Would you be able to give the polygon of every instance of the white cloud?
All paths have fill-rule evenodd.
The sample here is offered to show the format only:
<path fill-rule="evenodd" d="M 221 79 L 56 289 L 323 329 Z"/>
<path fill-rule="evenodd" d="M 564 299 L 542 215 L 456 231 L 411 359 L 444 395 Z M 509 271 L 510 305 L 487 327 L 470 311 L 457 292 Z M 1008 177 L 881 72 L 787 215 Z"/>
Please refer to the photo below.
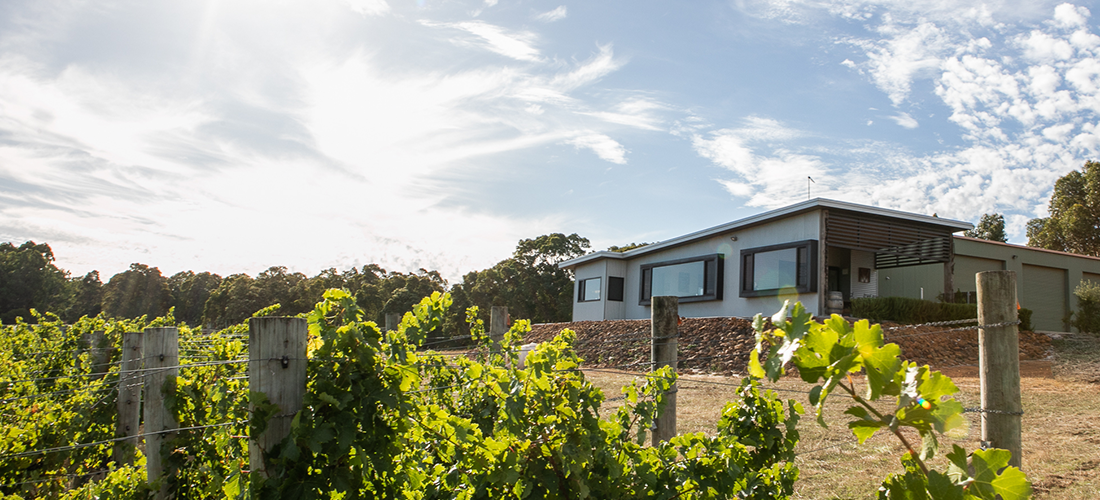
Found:
<path fill-rule="evenodd" d="M 599 46 L 599 52 L 574 70 L 556 75 L 550 83 L 554 86 L 566 90 L 572 90 L 595 82 L 606 75 L 619 69 L 624 65 L 625 61 L 614 58 L 612 46 L 608 44 Z"/>
<path fill-rule="evenodd" d="M 860 68 L 866 67 L 876 85 L 887 94 L 895 106 L 899 105 L 909 96 L 912 80 L 920 78 L 929 78 L 935 75 L 942 65 L 941 56 L 950 49 L 949 41 L 943 30 L 931 22 L 924 22 L 914 27 L 894 24 L 885 24 L 878 29 L 886 37 L 882 40 L 849 40 L 850 43 L 864 49 L 868 58 L 867 62 L 859 65 Z"/>
<path fill-rule="evenodd" d="M 669 108 L 642 91 L 588 88 L 625 64 L 606 44 L 584 61 L 543 58 L 536 33 L 477 22 L 414 24 L 418 43 L 434 46 L 455 64 L 425 69 L 369 43 L 363 45 L 361 32 L 345 38 L 244 32 L 223 17 L 226 9 L 197 31 L 210 38 L 180 60 L 159 54 L 175 74 L 150 76 L 122 61 L 75 60 L 55 67 L 11 49 L 11 37 L 0 33 L 0 235 L 10 241 L 48 237 L 64 267 L 80 274 L 95 267 L 106 277 L 136 261 L 158 266 L 167 273 L 185 269 L 255 273 L 271 265 L 287 265 L 304 272 L 374 262 L 392 270 L 437 269 L 450 278 L 493 264 L 509 252 L 519 238 L 563 229 L 565 218 L 553 211 L 497 212 L 454 198 L 470 185 L 455 181 L 500 167 L 491 156 L 539 147 L 579 148 L 596 154 L 582 161 L 626 164 L 628 151 L 615 134 L 627 131 L 659 129 Z M 402 22 L 401 16 L 372 17 L 389 12 L 387 3 L 359 1 L 301 8 L 280 22 L 345 29 L 348 23 Z M 484 64 L 486 50 L 507 56 Z M 287 228 L 310 228 L 307 234 L 288 234 Z M 439 241 L 448 241 L 449 252 L 439 252 Z M 349 6 L 372 20 L 348 14 Z"/>
<path fill-rule="evenodd" d="M 608 136 L 603 134 L 591 134 L 591 133 L 571 139 L 566 142 L 575 146 L 579 149 L 583 148 L 591 150 L 601 159 L 612 163 L 621 164 L 626 164 L 625 156 L 627 151 L 623 146 Z"/>
<path fill-rule="evenodd" d="M 1069 59 L 1074 55 L 1074 50 L 1072 45 L 1066 40 L 1038 31 L 1033 31 L 1025 38 L 1021 37 L 1018 42 L 1024 49 L 1023 56 L 1035 62 L 1044 63 L 1048 64 Z"/>
<path fill-rule="evenodd" d="M 804 186 L 807 176 L 815 178 L 817 188 L 824 192 L 829 192 L 829 183 L 823 180 L 829 170 L 818 156 L 797 153 L 784 149 L 773 149 L 770 155 L 758 154 L 755 149 L 769 149 L 766 144 L 770 140 L 795 137 L 801 135 L 798 131 L 788 129 L 772 119 L 755 117 L 748 121 L 749 126 L 741 129 L 722 129 L 706 135 L 694 135 L 691 142 L 697 154 L 734 173 L 735 179 L 717 179 L 734 197 L 749 198 L 745 205 L 772 208 L 789 204 L 801 198 L 804 192 L 794 186 Z"/>
<path fill-rule="evenodd" d="M 386 0 L 345 0 L 350 8 L 354 11 L 365 16 L 376 16 L 385 14 L 390 12 L 390 7 Z"/>
<path fill-rule="evenodd" d="M 896 115 L 891 116 L 890 118 L 895 121 L 898 125 L 908 129 L 914 129 L 919 127 L 919 123 L 907 113 L 902 112 Z"/>
<path fill-rule="evenodd" d="M 663 119 L 659 113 L 670 109 L 660 102 L 644 97 L 631 97 L 617 104 L 608 111 L 598 111 L 587 113 L 589 115 L 611 123 L 626 125 L 640 129 L 656 131 L 661 129 Z"/>
<path fill-rule="evenodd" d="M 1054 13 L 1054 21 L 1061 26 L 1068 28 L 1081 27 L 1086 25 L 1090 12 L 1087 8 L 1082 6 L 1078 7 L 1068 3 L 1063 3 L 1056 7 Z"/>
<path fill-rule="evenodd" d="M 537 15 L 535 19 L 545 22 L 552 22 L 567 18 L 567 7 L 563 5 L 554 9 Z"/>
<path fill-rule="evenodd" d="M 423 21 L 423 25 L 435 27 L 445 27 L 465 31 L 475 38 L 466 37 L 452 40 L 455 44 L 466 45 L 474 45 L 507 57 L 522 61 L 537 62 L 541 59 L 539 51 L 533 46 L 537 39 L 536 34 L 526 31 L 511 31 L 495 25 L 479 21 L 471 21 L 452 23 L 435 23 Z"/>

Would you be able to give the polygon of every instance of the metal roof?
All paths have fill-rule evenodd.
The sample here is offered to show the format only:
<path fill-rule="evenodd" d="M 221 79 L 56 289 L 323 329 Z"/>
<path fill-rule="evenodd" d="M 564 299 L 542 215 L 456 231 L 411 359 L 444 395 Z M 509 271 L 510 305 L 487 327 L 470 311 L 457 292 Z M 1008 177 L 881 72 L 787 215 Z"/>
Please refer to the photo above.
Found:
<path fill-rule="evenodd" d="M 666 240 L 623 252 L 599 251 L 559 263 L 559 268 L 570 268 L 586 262 L 602 259 L 627 259 L 698 240 L 725 232 L 761 224 L 811 210 L 828 208 L 928 224 L 949 229 L 953 232 L 974 229 L 973 225 L 967 222 L 924 215 L 822 198 L 816 198 L 802 202 Z"/>

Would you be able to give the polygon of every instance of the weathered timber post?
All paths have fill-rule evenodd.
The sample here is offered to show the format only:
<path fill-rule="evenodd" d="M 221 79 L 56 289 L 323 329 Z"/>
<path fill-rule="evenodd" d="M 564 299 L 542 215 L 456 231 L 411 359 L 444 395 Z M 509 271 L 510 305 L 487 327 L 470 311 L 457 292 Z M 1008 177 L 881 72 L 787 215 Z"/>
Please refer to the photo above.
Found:
<path fill-rule="evenodd" d="M 490 332 L 489 332 L 492 343 L 492 352 L 497 353 L 501 353 L 501 349 L 500 344 L 504 337 L 505 332 L 508 330 L 507 322 L 508 310 L 507 306 L 491 306 Z"/>
<path fill-rule="evenodd" d="M 979 332 L 979 352 L 981 396 L 982 447 L 993 447 L 1009 450 L 1012 454 L 1009 464 L 1020 468 L 1022 452 L 1021 433 L 1022 408 L 1020 388 L 1018 330 L 1016 275 L 1014 271 L 987 271 L 978 273 L 976 278 L 977 286 Z"/>
<path fill-rule="evenodd" d="M 651 326 L 652 338 L 651 353 L 652 369 L 656 370 L 664 366 L 671 366 L 674 372 L 677 368 L 678 332 L 678 298 L 670 296 L 651 297 Z M 652 437 L 652 443 L 655 447 L 662 441 L 667 441 L 676 435 L 676 418 L 677 384 L 674 383 L 664 395 L 667 403 L 663 411 L 655 421 Z"/>
<path fill-rule="evenodd" d="M 252 436 L 249 445 L 251 474 L 254 478 L 267 477 L 265 454 L 290 434 L 292 419 L 301 409 L 306 383 L 308 327 L 305 318 L 281 317 L 260 317 L 249 319 L 249 376 L 250 392 L 258 392 L 265 395 L 269 403 L 277 405 L 280 409 L 269 421 L 265 431 L 257 436 Z M 255 410 L 254 402 L 250 402 L 250 410 Z"/>
<path fill-rule="evenodd" d="M 147 477 L 150 484 L 162 479 L 157 498 L 162 499 L 168 497 L 167 478 L 172 472 L 166 469 L 163 445 L 174 437 L 174 430 L 179 427 L 173 415 L 165 406 L 165 394 L 174 391 L 178 371 L 178 329 L 174 327 L 152 327 L 145 329 L 142 341 L 144 368 L 144 428 L 147 465 Z"/>
<path fill-rule="evenodd" d="M 116 422 L 115 438 L 120 438 L 133 436 L 133 438 L 115 442 L 113 449 L 112 456 L 117 466 L 122 466 L 133 462 L 138 441 L 137 437 L 141 416 L 142 375 L 140 371 L 142 367 L 142 332 L 123 332 L 122 337 L 122 346 L 117 405 L 118 418 Z"/>
<path fill-rule="evenodd" d="M 106 337 L 104 331 L 97 331 L 89 333 L 83 333 L 79 342 L 79 347 L 75 355 L 76 365 L 87 370 L 93 380 L 99 380 L 104 376 L 104 372 L 108 369 L 108 362 L 106 344 Z M 88 366 L 81 366 L 81 356 L 86 353 L 88 354 Z"/>
<path fill-rule="evenodd" d="M 400 322 L 402 316 L 400 314 L 392 313 L 387 313 L 385 316 L 385 331 L 396 331 Z"/>

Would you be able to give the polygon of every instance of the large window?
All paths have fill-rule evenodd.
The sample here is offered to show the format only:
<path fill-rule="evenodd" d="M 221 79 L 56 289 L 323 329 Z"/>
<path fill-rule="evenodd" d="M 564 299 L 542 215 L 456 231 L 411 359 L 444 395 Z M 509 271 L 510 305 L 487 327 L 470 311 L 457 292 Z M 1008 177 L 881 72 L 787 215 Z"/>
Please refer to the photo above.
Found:
<path fill-rule="evenodd" d="M 775 295 L 786 292 L 807 293 L 815 292 L 817 287 L 817 240 L 805 240 L 805 241 L 741 250 L 741 276 L 740 297 L 749 297 Z"/>
<path fill-rule="evenodd" d="M 578 302 L 599 301 L 601 297 L 601 278 L 597 277 L 579 281 Z"/>
<path fill-rule="evenodd" d="M 641 265 L 642 274 L 640 300 L 640 304 L 649 304 L 652 296 L 677 296 L 680 302 L 689 302 L 709 300 L 720 300 L 722 296 L 722 259 L 720 253 L 686 259 Z"/>

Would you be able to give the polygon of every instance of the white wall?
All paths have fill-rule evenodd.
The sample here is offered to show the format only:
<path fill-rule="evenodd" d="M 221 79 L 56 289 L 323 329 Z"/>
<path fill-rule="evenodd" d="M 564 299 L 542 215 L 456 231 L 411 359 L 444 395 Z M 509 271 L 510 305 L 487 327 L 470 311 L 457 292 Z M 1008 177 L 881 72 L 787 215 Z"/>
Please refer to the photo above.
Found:
<path fill-rule="evenodd" d="M 850 274 L 851 284 L 851 298 L 874 297 L 878 297 L 878 271 L 875 267 L 875 262 L 874 253 L 855 250 L 851 250 Z M 859 268 L 866 268 L 871 270 L 869 283 L 861 283 L 859 280 Z"/>
<path fill-rule="evenodd" d="M 573 321 L 603 320 L 605 312 L 604 307 L 606 294 L 604 290 L 606 286 L 607 264 L 607 258 L 579 265 L 574 271 L 575 277 L 572 300 L 573 304 Z M 579 283 L 584 280 L 597 277 L 602 278 L 601 285 L 601 301 L 578 302 Z"/>

